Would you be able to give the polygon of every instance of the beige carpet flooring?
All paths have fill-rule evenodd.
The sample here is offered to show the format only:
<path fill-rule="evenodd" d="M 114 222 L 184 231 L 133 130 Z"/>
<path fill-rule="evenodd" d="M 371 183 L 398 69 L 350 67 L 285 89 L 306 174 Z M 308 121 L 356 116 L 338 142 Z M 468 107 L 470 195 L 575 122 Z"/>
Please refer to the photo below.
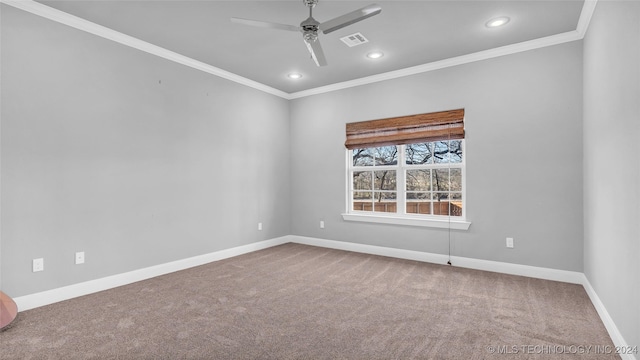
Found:
<path fill-rule="evenodd" d="M 612 342 L 582 286 L 577 285 L 342 251 L 296 244 L 286 244 L 85 296 L 22 312 L 11 326 L 0 334 L 0 359 L 396 359 L 615 359 Z"/>

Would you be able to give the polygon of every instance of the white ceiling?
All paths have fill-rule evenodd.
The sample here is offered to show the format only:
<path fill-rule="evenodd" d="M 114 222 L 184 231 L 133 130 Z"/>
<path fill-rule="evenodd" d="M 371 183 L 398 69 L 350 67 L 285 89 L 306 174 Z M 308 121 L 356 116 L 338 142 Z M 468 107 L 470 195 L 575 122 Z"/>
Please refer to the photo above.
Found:
<path fill-rule="evenodd" d="M 356 79 L 364 78 L 532 40 L 562 35 L 577 30 L 584 0 L 456 1 L 338 1 L 320 0 L 313 12 L 314 19 L 322 22 L 373 3 L 382 6 L 381 14 L 329 34 L 320 34 L 320 40 L 329 64 L 325 67 L 317 67 L 310 57 L 299 33 L 251 27 L 230 22 L 231 16 L 296 25 L 308 17 L 308 10 L 300 0 L 276 1 L 214 1 L 208 0 L 186 1 L 150 0 L 137 1 L 115 0 L 85 0 L 81 1 L 41 0 L 43 4 L 204 63 L 290 94 Z M 368 39 L 368 43 L 350 48 L 338 39 L 359 31 Z M 506 26 L 492 29 L 485 27 L 485 22 L 497 16 L 507 16 L 512 19 Z M 381 50 L 386 55 L 377 61 L 367 59 L 365 55 L 372 50 Z M 302 79 L 292 80 L 285 76 L 291 72 L 297 72 L 303 75 Z"/>

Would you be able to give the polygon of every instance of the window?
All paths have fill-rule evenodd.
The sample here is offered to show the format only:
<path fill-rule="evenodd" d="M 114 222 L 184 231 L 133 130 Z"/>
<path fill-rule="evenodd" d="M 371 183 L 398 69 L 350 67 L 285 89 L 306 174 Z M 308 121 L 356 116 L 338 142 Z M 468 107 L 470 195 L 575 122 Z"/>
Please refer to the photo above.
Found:
<path fill-rule="evenodd" d="M 451 111 L 347 124 L 348 172 L 347 213 L 342 216 L 347 220 L 367 221 L 441 227 L 450 226 L 452 221 L 457 222 L 460 229 L 467 229 L 470 223 L 465 221 L 465 186 L 464 131 L 463 124 L 464 110 Z"/>
<path fill-rule="evenodd" d="M 463 140 L 445 140 L 432 142 L 350 150 L 351 165 L 350 170 L 350 211 L 356 211 L 426 215 L 463 216 Z"/>

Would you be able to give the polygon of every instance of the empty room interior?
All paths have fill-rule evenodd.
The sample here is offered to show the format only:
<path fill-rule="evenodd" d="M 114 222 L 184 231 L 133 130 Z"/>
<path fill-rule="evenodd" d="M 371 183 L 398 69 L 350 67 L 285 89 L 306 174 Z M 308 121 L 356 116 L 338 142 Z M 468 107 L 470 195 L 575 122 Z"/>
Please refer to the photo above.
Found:
<path fill-rule="evenodd" d="M 317 359 L 424 359 L 549 358 L 640 359 L 640 1 L 337 1 L 60 1 L 0 0 L 0 197 L 0 359 L 52 358 Z"/>

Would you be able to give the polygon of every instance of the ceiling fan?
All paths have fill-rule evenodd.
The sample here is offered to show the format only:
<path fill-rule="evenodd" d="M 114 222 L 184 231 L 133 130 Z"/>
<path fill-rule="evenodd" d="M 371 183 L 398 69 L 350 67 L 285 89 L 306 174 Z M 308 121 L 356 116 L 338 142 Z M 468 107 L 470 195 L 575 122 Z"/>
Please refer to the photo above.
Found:
<path fill-rule="evenodd" d="M 318 38 L 318 31 L 321 30 L 324 35 L 363 20 L 378 14 L 382 11 L 380 6 L 373 4 L 351 12 L 322 23 L 319 22 L 312 17 L 312 10 L 317 4 L 319 0 L 302 0 L 305 5 L 309 8 L 309 17 L 305 20 L 301 22 L 299 26 L 290 25 L 254 20 L 232 17 L 231 22 L 265 28 L 302 32 L 304 41 L 311 55 L 317 66 L 326 66 L 327 62 Z"/>

